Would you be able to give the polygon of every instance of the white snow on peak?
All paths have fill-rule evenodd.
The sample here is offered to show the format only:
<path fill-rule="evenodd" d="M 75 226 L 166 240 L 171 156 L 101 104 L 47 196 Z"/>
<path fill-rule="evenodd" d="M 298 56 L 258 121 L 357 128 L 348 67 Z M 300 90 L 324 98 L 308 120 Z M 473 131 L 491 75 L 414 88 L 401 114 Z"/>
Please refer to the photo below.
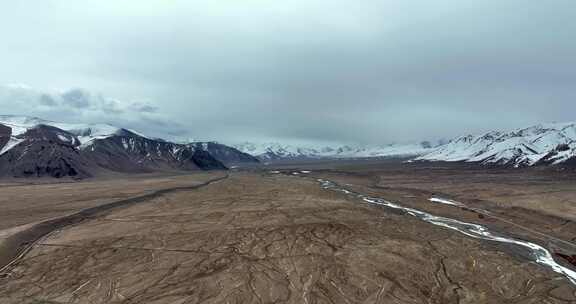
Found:
<path fill-rule="evenodd" d="M 123 129 L 106 124 L 80 124 L 55 122 L 34 117 L 6 115 L 0 115 L 0 123 L 8 126 L 12 128 L 12 135 L 17 136 L 24 133 L 29 129 L 41 124 L 55 127 L 71 133 L 77 137 L 81 144 L 84 144 L 94 139 L 101 138 L 105 138 L 116 134 Z"/>
<path fill-rule="evenodd" d="M 75 135 L 83 146 L 87 144 L 96 139 L 100 139 L 109 137 L 118 134 L 122 129 L 110 125 L 104 124 L 70 124 L 59 123 L 52 126 L 54 126 L 69 132 Z"/>
<path fill-rule="evenodd" d="M 19 136 L 23 134 L 29 129 L 33 128 L 39 125 L 46 125 L 58 128 L 74 135 L 78 139 L 81 149 L 91 145 L 94 140 L 106 138 L 119 134 L 125 129 L 106 124 L 90 124 L 68 123 L 55 122 L 34 117 L 9 115 L 0 115 L 0 124 L 6 125 L 12 129 L 12 134 L 9 143 L 2 149 L 2 153 L 4 153 L 12 148 L 22 141 Z M 59 133 L 58 138 L 64 142 L 68 142 L 72 143 L 74 140 Z M 127 130 L 140 136 L 147 137 L 132 130 Z"/>
<path fill-rule="evenodd" d="M 49 122 L 35 117 L 18 116 L 6 115 L 0 115 L 0 124 L 6 125 L 12 129 L 12 136 L 17 136 L 25 133 L 28 129 L 41 124 L 46 124 Z"/>
<path fill-rule="evenodd" d="M 547 123 L 505 132 L 495 131 L 476 136 L 470 135 L 459 137 L 416 159 L 429 161 L 476 162 L 487 164 L 503 164 L 515 166 L 530 166 L 542 161 L 556 164 L 566 160 L 576 155 L 576 123 Z"/>

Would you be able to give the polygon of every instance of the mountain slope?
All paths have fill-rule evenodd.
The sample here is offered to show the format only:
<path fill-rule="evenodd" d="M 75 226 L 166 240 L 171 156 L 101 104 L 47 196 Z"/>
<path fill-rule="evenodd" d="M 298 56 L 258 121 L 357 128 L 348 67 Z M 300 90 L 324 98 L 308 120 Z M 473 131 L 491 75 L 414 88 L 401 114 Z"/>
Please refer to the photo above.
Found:
<path fill-rule="evenodd" d="M 13 129 L 13 135 L 21 134 L 30 128 L 40 125 L 49 125 L 63 130 L 74 135 L 82 145 L 92 140 L 109 137 L 126 130 L 127 129 L 120 128 L 106 124 L 79 124 L 55 122 L 34 117 L 7 115 L 0 115 L 0 123 Z M 130 130 L 127 131 L 137 134 L 137 132 Z M 145 137 L 143 135 L 139 134 L 138 135 Z"/>
<path fill-rule="evenodd" d="M 161 140 L 148 138 L 133 131 L 102 124 L 70 124 L 53 122 L 31 117 L 15 116 L 0 116 L 0 177 L 63 177 L 67 176 L 80 178 L 92 176 L 108 171 L 128 173 L 164 170 L 203 170 L 226 169 L 225 165 L 212 156 L 209 152 L 187 145 L 168 142 Z"/>
<path fill-rule="evenodd" d="M 114 171 L 131 172 L 142 172 L 158 170 L 191 170 L 200 169 L 204 170 L 221 169 L 225 169 L 224 165 L 209 154 L 203 151 L 194 149 L 185 145 L 147 138 L 127 130 L 122 130 L 117 132 L 113 135 L 94 139 L 82 145 L 80 150 L 83 150 L 85 155 L 96 162 L 100 166 Z"/>
<path fill-rule="evenodd" d="M 378 157 L 382 158 L 389 157 L 412 157 L 424 154 L 432 150 L 430 144 L 425 142 L 420 144 L 376 146 L 342 146 L 332 147 L 328 146 L 322 147 L 300 146 L 282 144 L 278 143 L 265 143 L 261 144 L 251 143 L 244 143 L 233 146 L 241 151 L 252 155 L 264 161 L 284 160 L 305 159 L 338 159 L 369 158 Z"/>
<path fill-rule="evenodd" d="M 11 128 L 8 127 L 3 125 L 0 125 L 0 153 L 1 153 L 6 145 L 7 145 L 11 138 L 11 132 L 12 132 Z"/>
<path fill-rule="evenodd" d="M 561 165 L 576 157 L 576 123 L 554 123 L 552 124 L 542 124 L 530 127 L 506 132 L 496 131 L 489 132 L 479 136 L 470 135 L 459 137 L 427 154 L 417 158 L 415 160 L 428 161 L 473 162 L 484 164 L 506 165 L 515 167 L 541 165 Z"/>
<path fill-rule="evenodd" d="M 248 142 L 241 144 L 233 145 L 233 147 L 243 152 L 251 155 L 261 160 L 267 161 L 271 160 L 290 159 L 307 158 L 316 157 L 318 151 L 312 148 L 304 147 L 298 147 L 290 145 L 285 145 L 277 143 L 271 143 L 257 144 Z"/>
<path fill-rule="evenodd" d="M 255 157 L 247 153 L 242 152 L 235 148 L 214 142 L 194 142 L 187 145 L 197 151 L 204 151 L 208 153 L 218 160 L 226 165 L 251 164 L 256 164 L 260 161 Z"/>
<path fill-rule="evenodd" d="M 73 135 L 63 130 L 54 127 L 43 125 L 39 125 L 26 130 L 24 133 L 15 135 L 11 143 L 3 149 L 0 158 L 0 176 L 7 177 L 54 177 L 58 178 L 67 176 L 74 177 L 87 177 L 92 175 L 89 169 L 92 166 L 90 160 L 83 156 L 77 148 L 79 144 Z"/>

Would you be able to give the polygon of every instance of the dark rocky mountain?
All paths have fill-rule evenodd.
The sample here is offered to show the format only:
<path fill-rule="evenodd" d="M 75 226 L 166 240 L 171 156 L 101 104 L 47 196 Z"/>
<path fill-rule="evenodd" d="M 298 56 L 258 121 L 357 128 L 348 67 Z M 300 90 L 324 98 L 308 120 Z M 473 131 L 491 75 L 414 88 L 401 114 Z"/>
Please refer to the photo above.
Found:
<path fill-rule="evenodd" d="M 9 141 L 11 137 L 11 128 L 8 127 L 0 124 L 0 152 Z"/>
<path fill-rule="evenodd" d="M 194 142 L 187 145 L 191 147 L 195 150 L 198 151 L 198 150 L 205 151 L 223 163 L 228 166 L 232 166 L 242 164 L 256 164 L 260 161 L 255 157 L 249 154 L 242 152 L 235 148 L 214 142 Z"/>
<path fill-rule="evenodd" d="M 100 139 L 95 139 L 82 147 L 85 154 L 99 166 L 113 171 L 130 172 L 143 172 L 159 170 L 195 170 L 200 169 L 204 170 L 225 169 L 225 165 L 210 154 L 202 150 L 197 150 L 185 145 L 168 142 L 161 140 L 149 139 L 127 130 L 122 130 L 112 136 Z"/>
<path fill-rule="evenodd" d="M 235 149 L 217 144 L 206 144 L 207 150 L 200 144 L 179 144 L 157 139 L 151 139 L 132 131 L 105 125 L 84 125 L 53 123 L 35 118 L 4 116 L 0 116 L 0 177 L 63 177 L 84 178 L 112 172 L 131 173 L 162 171 L 223 170 L 227 169 L 225 161 L 254 161 L 234 152 Z M 222 158 L 224 162 L 217 159 Z"/>
<path fill-rule="evenodd" d="M 92 175 L 90 168 L 92 164 L 77 148 L 79 143 L 75 137 L 68 132 L 52 127 L 43 125 L 39 125 L 33 128 L 28 129 L 25 133 L 15 136 L 13 146 L 2 154 L 0 156 L 0 176 L 5 177 L 53 177 L 57 178 L 69 176 L 79 178 L 88 177 Z"/>

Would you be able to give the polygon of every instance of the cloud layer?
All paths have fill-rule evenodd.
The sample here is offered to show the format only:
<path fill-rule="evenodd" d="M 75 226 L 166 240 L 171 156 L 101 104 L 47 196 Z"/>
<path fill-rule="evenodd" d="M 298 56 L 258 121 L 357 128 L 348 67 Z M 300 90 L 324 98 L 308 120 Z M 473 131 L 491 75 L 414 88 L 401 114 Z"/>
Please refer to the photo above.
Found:
<path fill-rule="evenodd" d="M 156 106 L 141 102 L 130 102 L 113 99 L 79 88 L 58 92 L 51 92 L 39 91 L 28 86 L 11 84 L 13 85 L 0 85 L 0 106 L 4 109 L 3 114 L 23 114 L 61 122 L 84 123 L 106 123 L 138 130 L 151 136 L 174 138 L 187 138 L 188 132 L 181 124 L 169 122 L 171 118 L 159 112 Z"/>
<path fill-rule="evenodd" d="M 568 0 L 535 1 L 445 0 L 430 2 L 411 0 L 321 1 L 317 0 L 271 1 L 260 0 L 138 1 L 53 0 L 41 1 L 22 0 L 5 5 L 0 15 L 3 46 L 0 50 L 0 83 L 25 83 L 37 88 L 66 91 L 59 95 L 40 95 L 36 104 L 42 109 L 58 109 L 49 113 L 52 119 L 100 119 L 147 126 L 146 118 L 166 125 L 158 130 L 195 138 L 229 141 L 271 140 L 385 143 L 439 138 L 496 128 L 518 127 L 538 122 L 574 120 L 576 68 L 576 27 L 576 3 Z M 0 99 L 0 105 L 12 112 L 39 112 L 23 104 L 2 104 Z M 82 90 L 68 90 L 74 86 L 117 98 L 112 99 Z"/>

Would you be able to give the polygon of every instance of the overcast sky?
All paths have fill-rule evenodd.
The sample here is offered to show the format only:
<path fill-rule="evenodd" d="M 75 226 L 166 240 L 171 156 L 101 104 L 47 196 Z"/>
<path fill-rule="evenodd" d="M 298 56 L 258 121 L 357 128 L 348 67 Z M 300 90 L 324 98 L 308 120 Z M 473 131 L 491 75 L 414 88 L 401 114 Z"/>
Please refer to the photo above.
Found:
<path fill-rule="evenodd" d="M 0 85 L 0 114 L 27 114 L 54 120 L 115 123 L 157 136 L 171 136 L 218 140 L 226 142 L 254 141 L 329 142 L 381 144 L 443 138 L 493 129 L 521 127 L 540 122 L 576 120 L 576 0 L 529 1 L 525 0 L 346 0 L 137 0 L 0 0 Z"/>

